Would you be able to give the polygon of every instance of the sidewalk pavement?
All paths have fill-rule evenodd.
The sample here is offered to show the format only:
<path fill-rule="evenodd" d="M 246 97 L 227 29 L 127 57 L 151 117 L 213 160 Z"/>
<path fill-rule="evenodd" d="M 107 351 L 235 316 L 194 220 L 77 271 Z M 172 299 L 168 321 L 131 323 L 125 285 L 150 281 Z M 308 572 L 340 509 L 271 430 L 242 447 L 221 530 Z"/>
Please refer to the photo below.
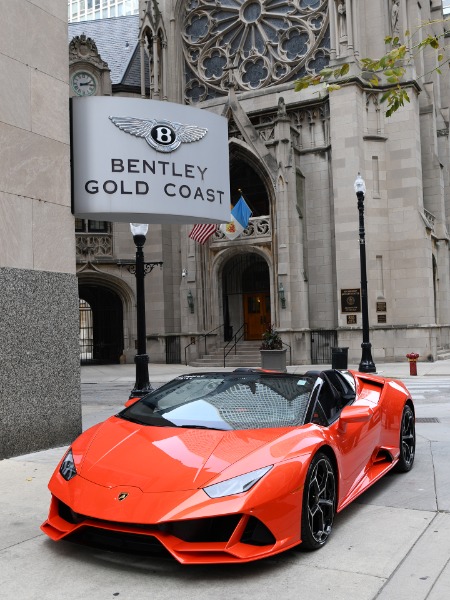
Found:
<path fill-rule="evenodd" d="M 263 600 L 297 600 L 300 596 L 312 600 L 448 600 L 450 585 L 450 403 L 444 394 L 450 392 L 450 360 L 417 364 L 418 376 L 410 378 L 408 362 L 377 364 L 379 374 L 404 380 L 411 387 L 413 398 L 417 390 L 416 415 L 429 423 L 417 422 L 417 460 L 411 472 L 403 475 L 389 474 L 336 517 L 333 534 L 325 547 L 317 552 L 303 553 L 295 549 L 271 558 L 244 565 L 230 565 L 185 567 L 171 559 L 153 558 L 111 553 L 48 540 L 38 527 L 47 515 L 50 496 L 46 484 L 66 448 L 56 448 L 0 461 L 0 483 L 1 487 L 0 586 L 2 600 L 115 600 L 171 600 L 175 597 L 185 600 L 238 600 L 245 595 Z M 81 372 L 84 428 L 120 409 L 135 381 L 135 365 L 83 366 Z M 182 373 L 206 370 L 180 365 L 150 364 L 149 369 L 150 382 L 156 386 Z M 311 369 L 323 369 L 330 365 L 303 365 L 288 367 L 289 372 L 302 373 Z M 426 391 L 443 386 L 437 397 Z"/>
<path fill-rule="evenodd" d="M 129 364 L 125 365 L 89 365 L 81 367 L 81 383 L 89 383 L 135 382 L 135 364 Z M 221 370 L 216 367 L 203 368 L 187 366 L 180 364 L 160 364 L 150 363 L 149 368 L 149 376 L 150 382 L 164 383 L 179 375 L 192 372 Z M 413 378 L 429 376 L 435 377 L 450 376 L 450 359 L 433 362 L 417 362 L 417 375 Z M 378 374 L 384 377 L 389 377 L 403 379 L 411 377 L 409 363 L 406 358 L 404 362 L 388 363 L 380 363 L 376 364 Z M 289 373 L 304 373 L 309 370 L 320 370 L 331 368 L 331 365 L 298 365 L 286 367 Z M 358 365 L 349 364 L 347 368 L 358 370 Z M 224 370 L 231 371 L 236 367 L 228 367 Z"/>

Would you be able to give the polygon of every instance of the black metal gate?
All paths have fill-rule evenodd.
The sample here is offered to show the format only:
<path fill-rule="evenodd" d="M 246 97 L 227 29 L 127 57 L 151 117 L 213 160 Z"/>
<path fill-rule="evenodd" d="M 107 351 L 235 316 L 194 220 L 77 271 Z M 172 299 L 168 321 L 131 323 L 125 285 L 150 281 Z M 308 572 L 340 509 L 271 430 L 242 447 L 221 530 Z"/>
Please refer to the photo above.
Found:
<path fill-rule="evenodd" d="M 80 356 L 80 360 L 81 364 L 86 364 L 92 361 L 93 357 L 93 318 L 91 306 L 84 300 L 80 298 L 79 303 L 79 334 Z"/>
<path fill-rule="evenodd" d="M 122 302 L 118 295 L 113 291 L 100 285 L 92 284 L 79 283 L 80 310 L 80 359 L 83 364 L 118 364 L 124 348 L 123 331 L 123 313 Z"/>
<path fill-rule="evenodd" d="M 166 336 L 166 364 L 181 364 L 181 355 L 180 340 L 180 336 Z"/>
<path fill-rule="evenodd" d="M 315 331 L 311 331 L 311 358 L 312 364 L 332 364 L 332 348 L 337 346 L 337 334 L 336 330 L 319 330 Z"/>

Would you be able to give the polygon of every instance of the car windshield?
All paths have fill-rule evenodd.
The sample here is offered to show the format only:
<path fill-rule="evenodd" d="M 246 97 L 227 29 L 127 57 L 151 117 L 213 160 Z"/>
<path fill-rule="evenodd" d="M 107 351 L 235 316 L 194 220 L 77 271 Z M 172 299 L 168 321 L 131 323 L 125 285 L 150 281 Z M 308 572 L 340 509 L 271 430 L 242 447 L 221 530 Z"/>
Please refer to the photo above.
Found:
<path fill-rule="evenodd" d="M 252 373 L 225 373 L 214 373 L 186 375 L 177 378 L 147 395 L 131 406 L 120 412 L 117 416 L 140 424 L 158 426 L 200 428 L 226 430 L 254 429 L 298 426 L 304 423 L 307 406 L 314 379 L 306 376 L 284 374 Z"/>

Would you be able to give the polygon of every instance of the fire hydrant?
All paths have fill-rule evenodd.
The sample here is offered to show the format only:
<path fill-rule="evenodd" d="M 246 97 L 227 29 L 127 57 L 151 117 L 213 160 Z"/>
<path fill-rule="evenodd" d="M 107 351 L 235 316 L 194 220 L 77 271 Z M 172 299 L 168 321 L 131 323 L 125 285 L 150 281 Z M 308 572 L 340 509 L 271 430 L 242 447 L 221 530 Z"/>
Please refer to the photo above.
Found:
<path fill-rule="evenodd" d="M 417 361 L 419 357 L 419 355 L 420 354 L 412 352 L 414 353 L 409 353 L 405 356 L 408 358 L 410 367 L 410 375 L 412 376 L 416 376 L 417 374 Z"/>

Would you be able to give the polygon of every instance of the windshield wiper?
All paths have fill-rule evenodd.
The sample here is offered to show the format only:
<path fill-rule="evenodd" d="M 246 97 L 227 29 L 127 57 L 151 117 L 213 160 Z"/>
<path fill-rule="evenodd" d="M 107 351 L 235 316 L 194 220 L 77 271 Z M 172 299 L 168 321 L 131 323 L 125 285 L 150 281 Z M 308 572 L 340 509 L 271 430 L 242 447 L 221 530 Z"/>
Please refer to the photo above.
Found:
<path fill-rule="evenodd" d="M 161 422 L 146 421 L 139 419 L 135 417 L 119 413 L 115 416 L 136 424 L 148 426 L 163 427 L 175 427 L 175 425 L 168 421 L 162 418 L 157 419 Z"/>

